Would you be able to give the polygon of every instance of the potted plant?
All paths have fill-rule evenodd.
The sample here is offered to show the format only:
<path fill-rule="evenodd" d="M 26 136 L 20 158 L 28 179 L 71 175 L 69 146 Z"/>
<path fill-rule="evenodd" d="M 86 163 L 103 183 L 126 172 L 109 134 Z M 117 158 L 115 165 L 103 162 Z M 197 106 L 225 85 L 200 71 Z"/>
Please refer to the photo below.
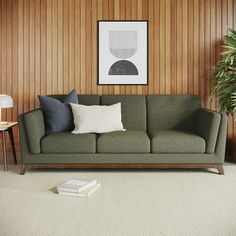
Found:
<path fill-rule="evenodd" d="M 215 94 L 218 100 L 219 106 L 220 111 L 223 111 L 232 114 L 236 112 L 236 31 L 232 29 L 228 29 L 228 35 L 224 36 L 224 43 L 223 47 L 225 48 L 224 52 L 222 53 L 222 57 L 215 67 L 214 76 L 214 82 L 213 87 L 211 91 L 211 100 Z"/>

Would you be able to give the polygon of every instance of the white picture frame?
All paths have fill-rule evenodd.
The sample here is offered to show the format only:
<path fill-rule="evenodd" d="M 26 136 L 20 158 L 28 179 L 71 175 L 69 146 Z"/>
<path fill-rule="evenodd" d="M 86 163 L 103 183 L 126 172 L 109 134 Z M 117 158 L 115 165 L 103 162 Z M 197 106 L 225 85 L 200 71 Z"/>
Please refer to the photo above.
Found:
<path fill-rule="evenodd" d="M 148 85 L 148 21 L 144 20 L 131 20 L 127 21 L 115 20 L 110 21 L 106 20 L 99 20 L 98 23 L 98 85 Z"/>

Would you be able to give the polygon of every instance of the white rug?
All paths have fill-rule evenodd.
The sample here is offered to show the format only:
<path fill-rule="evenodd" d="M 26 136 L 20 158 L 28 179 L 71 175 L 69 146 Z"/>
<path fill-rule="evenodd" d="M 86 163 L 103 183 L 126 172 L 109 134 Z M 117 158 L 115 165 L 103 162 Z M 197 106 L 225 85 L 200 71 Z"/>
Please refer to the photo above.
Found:
<path fill-rule="evenodd" d="M 218 175 L 216 171 L 184 170 L 167 170 L 127 171 L 121 170 L 117 171 L 101 170 L 36 170 L 28 172 L 23 176 L 18 175 L 16 167 L 11 165 L 8 172 L 0 170 L 0 236 L 131 236 L 204 236 L 236 236 L 236 165 L 225 166 L 225 176 Z M 96 179 L 102 183 L 102 187 L 87 199 L 56 195 L 55 186 L 71 178 Z"/>

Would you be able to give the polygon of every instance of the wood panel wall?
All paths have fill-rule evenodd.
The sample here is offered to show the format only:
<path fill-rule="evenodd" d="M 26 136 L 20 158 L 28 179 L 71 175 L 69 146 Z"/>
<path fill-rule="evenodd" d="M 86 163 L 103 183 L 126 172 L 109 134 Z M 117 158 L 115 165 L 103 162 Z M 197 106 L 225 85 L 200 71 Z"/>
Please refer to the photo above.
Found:
<path fill-rule="evenodd" d="M 236 25 L 236 0 L 231 0 L 0 0 L 0 93 L 6 93 L 12 95 L 14 100 L 14 108 L 4 110 L 2 119 L 15 121 L 19 113 L 26 112 L 39 106 L 37 94 L 67 93 L 75 87 L 78 93 L 87 94 L 190 94 L 201 95 L 203 106 L 213 109 L 217 108 L 215 102 L 210 103 L 208 99 L 211 83 L 212 67 L 220 57 L 222 37 L 227 32 L 227 28 Z M 102 19 L 109 20 L 139 20 L 143 19 L 149 21 L 149 86 L 97 86 L 97 21 Z M 230 116 L 228 132 L 228 144 L 235 144 L 236 134 L 236 128 Z"/>

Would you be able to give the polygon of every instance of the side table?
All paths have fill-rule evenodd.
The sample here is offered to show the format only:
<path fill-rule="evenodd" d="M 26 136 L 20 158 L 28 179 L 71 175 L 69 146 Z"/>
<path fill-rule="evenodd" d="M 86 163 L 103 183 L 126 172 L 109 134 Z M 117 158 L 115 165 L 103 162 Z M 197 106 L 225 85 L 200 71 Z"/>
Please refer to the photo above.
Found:
<path fill-rule="evenodd" d="M 12 129 L 16 124 L 17 126 L 17 122 L 5 122 L 1 124 L 0 125 L 0 131 L 2 135 L 2 146 L 3 152 L 4 166 L 4 170 L 7 171 L 8 169 L 7 162 L 7 158 L 6 141 L 6 133 L 8 132 L 10 140 L 10 141 L 12 148 L 14 159 L 15 164 L 17 164 L 16 152 L 15 147 L 13 133 Z"/>

